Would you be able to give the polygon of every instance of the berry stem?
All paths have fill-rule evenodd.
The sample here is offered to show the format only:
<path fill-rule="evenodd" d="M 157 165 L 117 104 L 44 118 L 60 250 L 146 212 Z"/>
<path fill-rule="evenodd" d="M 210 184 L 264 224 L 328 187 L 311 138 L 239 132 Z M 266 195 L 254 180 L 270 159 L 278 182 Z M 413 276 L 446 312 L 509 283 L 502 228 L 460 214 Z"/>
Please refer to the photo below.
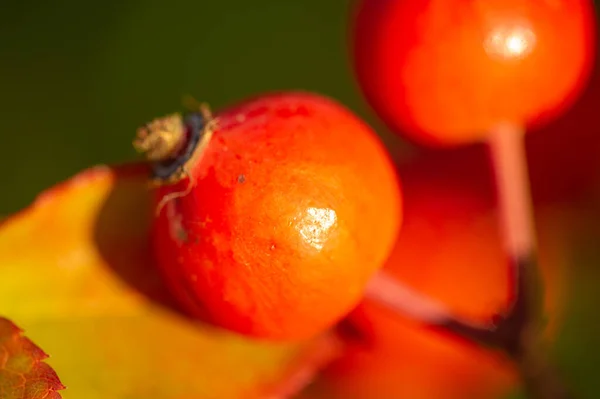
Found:
<path fill-rule="evenodd" d="M 491 130 L 488 143 L 491 153 L 497 191 L 499 216 L 501 221 L 504 244 L 507 252 L 512 259 L 528 259 L 535 251 L 535 237 L 533 217 L 524 140 L 524 132 L 521 127 L 510 124 L 501 124 Z"/>
<path fill-rule="evenodd" d="M 518 367 L 525 390 L 530 397 L 536 399 L 569 399 L 571 396 L 547 356 L 547 350 L 542 343 L 543 327 L 543 286 L 536 257 L 537 250 L 532 203 L 529 180 L 523 127 L 512 124 L 504 123 L 498 125 L 490 131 L 488 144 L 495 177 L 498 203 L 498 216 L 500 220 L 505 249 L 510 263 L 512 308 L 497 324 L 498 347 L 514 360 Z"/>
<path fill-rule="evenodd" d="M 373 277 L 367 287 L 366 296 L 372 300 L 389 308 L 407 317 L 432 325 L 446 325 L 449 321 L 451 325 L 461 325 L 460 329 L 485 329 L 487 326 L 479 325 L 475 325 L 463 320 L 458 320 L 452 313 L 452 312 L 441 303 L 425 296 L 419 293 L 406 285 L 386 272 L 382 270 Z"/>
<path fill-rule="evenodd" d="M 371 281 L 366 292 L 367 297 L 402 315 L 436 328 L 441 329 L 482 346 L 501 351 L 513 361 L 519 372 L 525 391 L 531 399 L 571 399 L 572 397 L 548 356 L 542 339 L 544 326 L 543 315 L 543 287 L 537 262 L 534 223 L 525 149 L 523 129 L 515 125 L 501 124 L 491 131 L 489 145 L 496 183 L 498 200 L 498 215 L 502 228 L 502 237 L 509 262 L 511 301 L 509 309 L 498 317 L 493 325 L 476 324 L 458 317 L 443 305 L 414 291 L 382 270 Z"/>
<path fill-rule="evenodd" d="M 457 337 L 493 350 L 499 350 L 513 361 L 519 372 L 525 391 L 531 399 L 573 399 L 557 371 L 549 359 L 541 338 L 543 327 L 542 321 L 531 312 L 531 302 L 528 298 L 529 289 L 528 285 L 532 280 L 526 277 L 517 279 L 514 289 L 517 294 L 514 299 L 513 308 L 494 325 L 477 324 L 458 317 L 442 304 L 415 291 L 384 271 L 380 271 L 372 279 L 366 290 L 366 297 L 403 316 L 419 322 L 438 330 L 449 332 Z M 514 264 L 512 268 L 522 270 L 517 276 L 527 276 L 526 271 L 532 268 L 536 263 L 527 265 L 519 262 Z"/>
<path fill-rule="evenodd" d="M 418 293 L 386 273 L 385 271 L 379 271 L 372 279 L 367 288 L 366 294 L 369 298 L 398 311 L 404 315 L 433 324 L 437 324 L 442 320 L 446 319 L 449 313 L 447 309 L 442 304 L 425 297 L 420 296 Z"/>
<path fill-rule="evenodd" d="M 366 297 L 405 317 L 418 321 L 433 328 L 450 332 L 459 337 L 487 346 L 495 346 L 493 325 L 477 324 L 461 318 L 455 315 L 441 303 L 419 293 L 384 271 L 379 271 L 372 279 L 367 287 Z"/>

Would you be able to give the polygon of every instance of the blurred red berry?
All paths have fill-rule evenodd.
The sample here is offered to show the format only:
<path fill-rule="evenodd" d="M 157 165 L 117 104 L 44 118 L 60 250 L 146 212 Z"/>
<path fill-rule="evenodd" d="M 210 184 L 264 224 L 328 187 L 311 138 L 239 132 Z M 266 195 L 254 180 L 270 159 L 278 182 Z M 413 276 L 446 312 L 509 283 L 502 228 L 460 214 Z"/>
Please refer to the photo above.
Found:
<path fill-rule="evenodd" d="M 485 137 L 488 130 L 500 122 L 519 124 L 539 123 L 553 116 L 573 101 L 588 77 L 593 58 L 595 39 L 594 9 L 591 0 L 561 0 L 547 1 L 525 0 L 427 0 L 421 1 L 399 0 L 361 0 L 356 11 L 353 35 L 354 64 L 361 88 L 374 109 L 392 129 L 405 133 L 412 139 L 434 145 L 450 145 L 476 141 Z"/>

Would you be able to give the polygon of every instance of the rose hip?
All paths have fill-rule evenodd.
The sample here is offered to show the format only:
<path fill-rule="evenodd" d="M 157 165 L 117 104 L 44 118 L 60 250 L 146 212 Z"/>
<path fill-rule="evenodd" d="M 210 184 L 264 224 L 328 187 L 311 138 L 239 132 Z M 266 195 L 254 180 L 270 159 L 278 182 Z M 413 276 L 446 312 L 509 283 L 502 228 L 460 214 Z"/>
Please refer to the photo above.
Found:
<path fill-rule="evenodd" d="M 401 218 L 401 193 L 397 175 L 386 151 L 374 132 L 351 112 L 332 100 L 313 94 L 295 92 L 264 95 L 219 112 L 214 118 L 207 112 L 190 114 L 184 121 L 177 115 L 157 120 L 140 129 L 135 145 L 152 161 L 158 213 L 152 231 L 153 247 L 158 265 L 175 296 L 189 313 L 239 333 L 273 340 L 293 340 L 315 335 L 337 322 L 358 303 L 368 280 L 383 264 L 395 242 Z"/>

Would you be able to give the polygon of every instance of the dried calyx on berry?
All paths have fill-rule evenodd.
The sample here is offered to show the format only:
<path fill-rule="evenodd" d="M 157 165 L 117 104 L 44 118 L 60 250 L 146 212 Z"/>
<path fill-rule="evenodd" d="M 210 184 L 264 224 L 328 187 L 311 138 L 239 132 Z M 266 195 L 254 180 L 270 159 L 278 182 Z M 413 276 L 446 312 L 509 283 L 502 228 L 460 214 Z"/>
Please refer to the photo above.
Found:
<path fill-rule="evenodd" d="M 189 176 L 188 167 L 201 154 L 203 149 L 210 140 L 216 121 L 207 105 L 202 104 L 199 111 L 189 113 L 184 117 L 178 113 L 156 119 L 139 128 L 133 143 L 134 148 L 143 155 L 152 165 L 151 178 L 152 182 L 157 185 L 172 184 L 179 182 L 185 177 Z"/>

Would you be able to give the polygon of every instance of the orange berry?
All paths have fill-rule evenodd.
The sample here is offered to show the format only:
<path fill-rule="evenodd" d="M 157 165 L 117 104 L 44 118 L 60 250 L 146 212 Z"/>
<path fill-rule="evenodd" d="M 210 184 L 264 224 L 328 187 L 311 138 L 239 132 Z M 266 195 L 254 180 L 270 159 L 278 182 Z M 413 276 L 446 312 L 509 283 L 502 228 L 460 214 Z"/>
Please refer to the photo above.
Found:
<path fill-rule="evenodd" d="M 286 340 L 302 339 L 319 333 L 343 318 L 360 300 L 367 281 L 383 264 L 396 239 L 401 217 L 401 195 L 396 173 L 385 149 L 375 134 L 367 125 L 338 103 L 315 94 L 283 93 L 258 97 L 222 111 L 207 123 L 197 146 L 187 162 L 169 176 L 160 175 L 157 202 L 163 206 L 153 228 L 153 246 L 159 266 L 174 294 L 190 313 L 242 334 L 269 339 Z M 143 141 L 149 136 L 147 129 L 164 134 L 165 126 L 154 123 L 141 133 Z M 198 126 L 201 116 L 192 115 L 188 132 Z M 159 162 L 155 168 L 159 172 L 170 169 Z M 190 153 L 180 147 L 178 154 Z M 166 139 L 161 145 L 170 145 Z"/>
<path fill-rule="evenodd" d="M 379 115 L 394 129 L 405 133 L 412 139 L 435 145 L 451 145 L 482 140 L 489 130 L 499 123 L 526 124 L 544 121 L 565 108 L 579 92 L 589 74 L 595 47 L 595 27 L 593 6 L 591 0 L 566 0 L 546 1 L 524 0 L 432 0 L 420 1 L 398 0 L 394 1 L 362 0 L 357 10 L 353 34 L 354 62 L 359 82 L 368 100 Z"/>

